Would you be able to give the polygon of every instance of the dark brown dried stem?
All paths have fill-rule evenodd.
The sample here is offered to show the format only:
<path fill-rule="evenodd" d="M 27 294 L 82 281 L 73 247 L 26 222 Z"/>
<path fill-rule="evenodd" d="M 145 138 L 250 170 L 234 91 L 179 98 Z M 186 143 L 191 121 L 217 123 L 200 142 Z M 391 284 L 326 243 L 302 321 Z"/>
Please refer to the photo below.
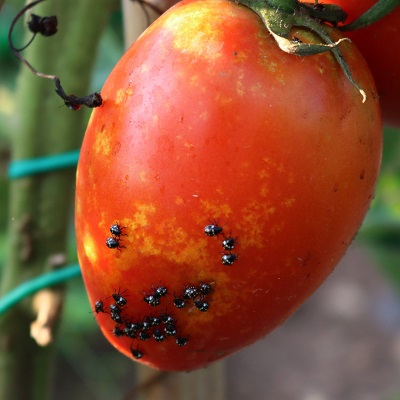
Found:
<path fill-rule="evenodd" d="M 44 1 L 45 0 L 37 0 L 26 5 L 16 16 L 13 20 L 9 29 L 8 40 L 9 46 L 14 56 L 18 59 L 27 67 L 28 67 L 33 74 L 41 78 L 53 80 L 55 82 L 56 92 L 64 101 L 67 106 L 72 110 L 79 110 L 82 105 L 92 108 L 98 107 L 102 105 L 102 99 L 100 93 L 95 92 L 87 96 L 79 97 L 72 95 L 67 95 L 61 85 L 60 79 L 55 75 L 51 75 L 40 72 L 37 70 L 22 56 L 21 51 L 25 49 L 33 40 L 35 36 L 21 49 L 17 49 L 12 42 L 12 33 L 16 23 L 29 9 Z"/>

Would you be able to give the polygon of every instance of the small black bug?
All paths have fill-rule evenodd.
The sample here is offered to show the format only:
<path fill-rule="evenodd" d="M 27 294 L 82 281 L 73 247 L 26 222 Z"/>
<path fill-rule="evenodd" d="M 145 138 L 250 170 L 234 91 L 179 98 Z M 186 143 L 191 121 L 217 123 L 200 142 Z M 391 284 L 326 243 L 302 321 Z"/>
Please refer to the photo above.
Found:
<path fill-rule="evenodd" d="M 140 322 L 128 322 L 130 323 L 126 323 L 126 326 L 130 329 L 136 332 L 137 331 L 141 330 L 142 328 L 142 323 Z"/>
<path fill-rule="evenodd" d="M 125 333 L 117 324 L 113 330 L 113 334 L 117 337 L 121 337 L 124 336 Z"/>
<path fill-rule="evenodd" d="M 112 304 L 108 307 L 110 308 L 110 312 L 113 313 L 121 313 L 122 310 L 121 309 L 117 304 Z"/>
<path fill-rule="evenodd" d="M 132 356 L 136 359 L 141 359 L 144 355 L 144 354 L 138 347 L 135 349 L 134 349 L 131 344 L 131 347 L 130 348 Z"/>
<path fill-rule="evenodd" d="M 194 305 L 195 303 L 196 308 L 200 311 L 205 312 L 209 309 L 209 304 L 207 302 L 200 300 L 195 300 Z"/>
<path fill-rule="evenodd" d="M 147 322 L 153 326 L 158 326 L 160 325 L 162 321 L 160 317 L 152 316 L 147 316 L 146 319 Z"/>
<path fill-rule="evenodd" d="M 164 328 L 164 332 L 168 335 L 166 336 L 172 336 L 176 335 L 176 329 L 174 325 L 170 324 L 166 324 Z"/>
<path fill-rule="evenodd" d="M 205 225 L 204 232 L 207 236 L 216 236 L 222 233 L 223 229 L 223 228 L 219 226 L 215 221 L 214 223 L 206 226 Z"/>
<path fill-rule="evenodd" d="M 211 284 L 205 283 L 200 283 L 199 288 L 200 293 L 203 295 L 207 295 L 211 293 L 213 289 L 212 288 Z"/>
<path fill-rule="evenodd" d="M 94 309 L 96 314 L 100 313 L 100 312 L 104 313 L 106 312 L 105 310 L 103 301 L 99 300 L 95 302 L 95 304 Z"/>
<path fill-rule="evenodd" d="M 139 334 L 139 339 L 143 341 L 145 341 L 149 339 L 150 339 L 150 335 L 149 333 L 145 331 L 141 331 Z"/>
<path fill-rule="evenodd" d="M 121 296 L 114 296 L 113 294 L 113 297 L 117 305 L 121 307 L 125 306 L 127 303 L 127 302 L 126 298 L 125 298 Z"/>
<path fill-rule="evenodd" d="M 185 299 L 193 299 L 197 297 L 199 293 L 197 287 L 187 285 L 184 290 L 183 297 Z"/>
<path fill-rule="evenodd" d="M 118 323 L 123 323 L 123 320 L 121 316 L 121 309 L 115 304 L 111 304 L 109 308 L 110 308 L 110 315 L 111 319 Z"/>
<path fill-rule="evenodd" d="M 176 338 L 176 343 L 177 345 L 182 347 L 187 345 L 188 341 L 188 338 L 184 337 L 180 337 L 182 336 Z"/>
<path fill-rule="evenodd" d="M 121 250 L 121 248 L 126 248 L 126 247 L 120 244 L 120 239 L 115 237 L 110 237 L 106 239 L 106 246 L 111 249 L 116 249 Z"/>
<path fill-rule="evenodd" d="M 164 322 L 166 324 L 173 324 L 175 321 L 173 317 L 171 316 L 173 315 L 167 314 L 162 314 L 160 317 L 163 323 Z"/>
<path fill-rule="evenodd" d="M 158 298 L 166 296 L 168 292 L 168 289 L 164 286 L 158 286 L 154 291 L 154 296 L 158 297 Z"/>
<path fill-rule="evenodd" d="M 238 245 L 237 238 L 235 240 L 235 238 L 228 236 L 230 237 L 226 237 L 222 242 L 222 246 L 224 249 L 225 250 L 230 251 L 234 249 L 236 245 L 237 243 Z"/>
<path fill-rule="evenodd" d="M 137 337 L 137 330 L 134 329 L 130 326 L 126 326 L 123 331 L 124 331 L 125 336 L 126 336 L 133 339 Z"/>
<path fill-rule="evenodd" d="M 236 254 L 232 253 L 221 253 L 223 254 L 221 258 L 222 264 L 226 266 L 232 266 L 235 261 L 238 260 L 238 256 Z"/>
<path fill-rule="evenodd" d="M 124 321 L 120 314 L 121 313 L 112 313 L 111 311 L 110 315 L 111 319 L 119 324 L 122 324 Z"/>
<path fill-rule="evenodd" d="M 122 297 L 122 293 L 123 294 L 128 290 L 125 290 L 122 292 L 114 290 L 114 292 L 112 295 L 112 296 L 114 300 L 116 305 L 120 307 L 122 307 L 126 305 L 127 303 L 127 301 L 125 297 Z"/>
<path fill-rule="evenodd" d="M 143 300 L 151 306 L 155 307 L 159 305 L 160 305 L 160 299 L 157 297 L 153 295 L 148 295 L 144 297 Z"/>
<path fill-rule="evenodd" d="M 184 299 L 177 297 L 176 299 L 175 297 L 173 302 L 175 307 L 180 308 L 181 308 L 185 307 L 186 303 Z"/>
<path fill-rule="evenodd" d="M 110 227 L 110 231 L 112 235 L 118 238 L 121 236 L 127 236 L 127 234 L 123 234 L 122 231 L 122 229 L 127 228 L 124 226 L 125 227 L 121 227 L 117 222 Z"/>
<path fill-rule="evenodd" d="M 144 321 L 140 324 L 143 326 L 140 328 L 144 331 L 149 330 L 152 326 L 152 324 L 145 320 L 146 321 Z"/>
<path fill-rule="evenodd" d="M 153 337 L 157 342 L 161 342 L 164 341 L 165 337 L 163 333 L 160 329 L 155 329 L 153 333 Z"/>

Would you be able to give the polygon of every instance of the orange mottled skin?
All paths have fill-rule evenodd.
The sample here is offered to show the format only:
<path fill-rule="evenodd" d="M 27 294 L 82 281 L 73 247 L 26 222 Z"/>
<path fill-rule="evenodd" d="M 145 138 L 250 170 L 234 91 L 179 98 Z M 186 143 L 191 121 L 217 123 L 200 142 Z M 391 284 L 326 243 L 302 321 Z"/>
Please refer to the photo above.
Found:
<path fill-rule="evenodd" d="M 97 320 L 105 336 L 119 350 L 132 358 L 130 347 L 139 348 L 144 354 L 140 362 L 164 370 L 191 370 L 232 353 L 264 336 L 288 318 L 316 289 L 336 266 L 354 237 L 370 204 L 379 167 L 381 150 L 381 120 L 373 82 L 367 66 L 350 42 L 340 45 L 357 82 L 367 92 L 367 101 L 363 105 L 361 95 L 348 81 L 330 54 L 301 58 L 280 52 L 256 15 L 246 8 L 225 0 L 208 1 L 182 1 L 153 24 L 125 54 L 110 75 L 102 91 L 104 105 L 93 112 L 82 147 L 77 176 L 76 227 L 79 258 L 91 305 L 101 298 L 108 307 L 114 290 L 124 290 L 128 302 L 123 311 L 125 318 L 139 319 L 151 313 L 173 312 L 179 335 L 190 338 L 187 345 L 179 348 L 172 337 L 161 343 L 114 337 L 112 331 L 116 324 L 107 313 L 98 313 Z M 172 305 L 174 293 L 179 296 L 186 284 L 213 283 L 208 312 L 200 312 L 192 305 L 179 310 Z M 238 241 L 235 252 L 240 258 L 230 267 L 221 264 L 222 236 L 207 237 L 203 228 L 214 219 Z M 142 298 L 160 283 L 170 290 L 159 307 L 150 307 Z M 117 222 L 124 227 L 120 242 L 122 249 L 109 249 L 105 244 L 110 226 Z M 298 29 L 292 34 L 303 41 L 316 40 L 310 33 Z"/>

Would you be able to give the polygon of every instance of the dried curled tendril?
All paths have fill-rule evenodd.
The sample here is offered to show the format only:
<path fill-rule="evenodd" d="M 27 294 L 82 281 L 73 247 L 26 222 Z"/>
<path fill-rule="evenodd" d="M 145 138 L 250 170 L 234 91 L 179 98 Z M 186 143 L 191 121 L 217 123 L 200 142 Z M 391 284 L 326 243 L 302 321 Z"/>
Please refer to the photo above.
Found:
<path fill-rule="evenodd" d="M 72 94 L 67 96 L 61 84 L 59 77 L 42 73 L 36 70 L 21 54 L 32 42 L 38 33 L 44 36 L 51 36 L 55 34 L 58 29 L 56 16 L 42 17 L 31 13 L 31 19 L 28 23 L 28 28 L 33 34 L 33 36 L 25 46 L 19 49 L 15 47 L 12 41 L 12 34 L 14 27 L 20 18 L 30 9 L 45 0 L 37 0 L 28 4 L 16 15 L 11 24 L 8 35 L 8 40 L 9 46 L 14 56 L 30 69 L 32 73 L 39 77 L 52 80 L 55 82 L 56 92 L 64 101 L 65 105 L 70 109 L 75 111 L 80 109 L 82 105 L 92 108 L 98 107 L 102 105 L 102 98 L 100 94 L 96 92 L 89 95 L 88 96 L 78 97 Z"/>

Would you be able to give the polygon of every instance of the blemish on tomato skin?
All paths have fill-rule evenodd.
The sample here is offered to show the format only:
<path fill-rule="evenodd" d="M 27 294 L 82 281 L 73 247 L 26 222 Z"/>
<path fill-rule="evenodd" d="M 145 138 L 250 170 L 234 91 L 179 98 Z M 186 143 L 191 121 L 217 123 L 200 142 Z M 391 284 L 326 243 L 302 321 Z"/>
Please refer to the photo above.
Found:
<path fill-rule="evenodd" d="M 365 171 L 366 173 L 365 169 L 362 169 L 360 172 L 359 178 L 362 180 L 363 180 L 365 176 Z"/>
<path fill-rule="evenodd" d="M 226 203 L 213 202 L 209 200 L 200 200 L 200 204 L 202 209 L 202 213 L 205 215 L 219 216 L 223 216 L 224 218 L 228 218 L 232 214 L 232 210 L 230 206 Z"/>
<path fill-rule="evenodd" d="M 114 146 L 112 150 L 112 154 L 113 156 L 117 156 L 121 148 L 121 142 L 119 141 L 115 141 L 114 144 Z"/>
<path fill-rule="evenodd" d="M 96 136 L 95 142 L 94 145 L 94 152 L 98 155 L 106 155 L 106 156 L 110 154 L 113 148 L 113 144 L 112 139 L 108 134 L 109 130 L 105 130 L 105 125 L 103 125 Z M 114 129 L 114 125 L 111 129 L 112 130 Z"/>
<path fill-rule="evenodd" d="M 264 179 L 269 177 L 271 175 L 264 169 L 263 169 L 258 172 L 258 176 L 260 179 Z"/>
<path fill-rule="evenodd" d="M 133 94 L 133 90 L 132 88 L 129 88 L 125 89 L 119 89 L 116 95 L 115 104 L 117 105 L 125 103 L 132 95 Z"/>
<path fill-rule="evenodd" d="M 93 266 L 97 263 L 99 256 L 98 258 L 98 253 L 97 249 L 98 247 L 96 242 L 90 234 L 86 231 L 84 234 L 82 242 L 84 245 L 85 254 Z"/>
<path fill-rule="evenodd" d="M 146 171 L 140 171 L 138 175 L 140 180 L 145 183 L 146 182 L 148 181 Z"/>
<path fill-rule="evenodd" d="M 260 188 L 259 192 L 261 197 L 266 198 L 268 197 L 270 192 L 269 187 L 267 184 L 264 184 L 260 186 Z"/>
<path fill-rule="evenodd" d="M 175 200 L 175 204 L 178 205 L 183 205 L 184 203 L 184 201 L 182 197 L 178 196 L 177 196 Z"/>
<path fill-rule="evenodd" d="M 287 198 L 289 199 L 285 199 L 282 203 L 282 205 L 283 205 L 287 207 L 291 207 L 295 204 L 296 200 L 295 198 Z"/>

